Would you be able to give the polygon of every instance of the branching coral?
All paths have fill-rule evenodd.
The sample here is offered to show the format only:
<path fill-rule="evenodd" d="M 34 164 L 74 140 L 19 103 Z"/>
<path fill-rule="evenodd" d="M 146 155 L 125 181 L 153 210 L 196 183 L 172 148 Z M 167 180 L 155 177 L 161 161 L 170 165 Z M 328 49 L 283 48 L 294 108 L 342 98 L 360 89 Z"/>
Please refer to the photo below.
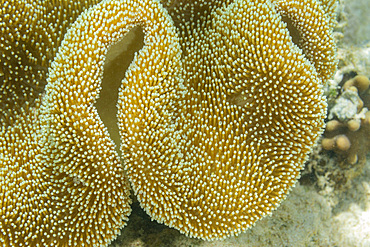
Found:
<path fill-rule="evenodd" d="M 337 154 L 339 158 L 338 165 L 329 171 L 335 175 L 330 176 L 335 182 L 337 187 L 342 187 L 347 184 L 361 172 L 366 160 L 366 156 L 370 149 L 370 114 L 369 110 L 370 104 L 370 82 L 368 78 L 362 75 L 358 75 L 343 83 L 341 94 L 336 98 L 335 103 L 329 111 L 329 120 L 327 123 L 322 144 L 323 149 L 328 150 Z"/>

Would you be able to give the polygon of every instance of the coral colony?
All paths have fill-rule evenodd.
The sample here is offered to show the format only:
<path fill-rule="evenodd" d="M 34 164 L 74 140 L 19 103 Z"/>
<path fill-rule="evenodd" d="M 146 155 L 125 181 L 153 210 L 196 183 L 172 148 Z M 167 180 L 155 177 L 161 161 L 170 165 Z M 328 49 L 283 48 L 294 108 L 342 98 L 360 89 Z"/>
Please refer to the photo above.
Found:
<path fill-rule="evenodd" d="M 130 188 L 134 193 L 143 209 L 154 219 L 191 237 L 209 240 L 220 239 L 239 234 L 276 209 L 295 184 L 308 154 L 323 131 L 326 108 L 323 86 L 336 70 L 335 47 L 332 31 L 335 21 L 335 1 L 221 0 L 199 1 L 116 0 L 90 1 L 61 0 L 52 2 L 19 0 L 2 3 L 0 15 L 0 124 L 0 242 L 5 246 L 107 246 L 125 225 L 131 211 Z M 144 46 L 136 54 L 125 74 L 118 92 L 117 119 L 121 140 L 119 156 L 95 105 L 102 87 L 103 67 L 109 47 L 117 42 L 135 26 L 141 26 L 144 33 Z M 335 144 L 340 150 L 340 143 L 336 138 Z"/>

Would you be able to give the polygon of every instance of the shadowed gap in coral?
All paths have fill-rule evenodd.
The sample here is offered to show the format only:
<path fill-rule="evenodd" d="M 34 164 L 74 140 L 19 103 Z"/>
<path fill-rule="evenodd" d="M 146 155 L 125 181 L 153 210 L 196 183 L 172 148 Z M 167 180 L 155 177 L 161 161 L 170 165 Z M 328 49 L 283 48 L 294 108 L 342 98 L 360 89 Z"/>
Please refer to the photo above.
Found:
<path fill-rule="evenodd" d="M 124 77 L 126 71 L 133 59 L 136 52 L 142 48 L 144 43 L 144 34 L 141 27 L 135 27 L 128 32 L 120 41 L 110 47 L 108 50 L 105 62 L 102 83 L 102 88 L 98 99 L 96 105 L 99 115 L 103 122 L 108 129 L 110 136 L 116 145 L 116 151 L 120 153 L 119 149 L 120 139 L 116 115 L 117 111 L 118 90 Z"/>

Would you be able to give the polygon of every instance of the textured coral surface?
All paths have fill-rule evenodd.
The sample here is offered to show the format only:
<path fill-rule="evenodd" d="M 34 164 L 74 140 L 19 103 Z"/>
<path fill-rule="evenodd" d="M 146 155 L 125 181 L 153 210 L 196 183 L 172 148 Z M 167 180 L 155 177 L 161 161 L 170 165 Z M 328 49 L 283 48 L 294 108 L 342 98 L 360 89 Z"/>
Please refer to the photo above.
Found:
<path fill-rule="evenodd" d="M 340 4 L 347 12 L 339 12 L 339 24 L 360 25 L 358 29 L 348 25 L 339 48 L 340 70 L 329 83 L 336 66 L 334 41 L 331 30 L 334 26 L 340 36 L 340 25 L 336 26 L 333 1 L 224 1 L 162 1 L 168 12 L 140 4 L 140 11 L 125 8 L 128 14 L 111 14 L 122 6 L 113 1 L 82 16 L 75 24 L 61 46 L 62 35 L 82 10 L 95 1 L 55 1 L 56 8 L 39 1 L 3 1 L 0 23 L 0 77 L 1 81 L 0 108 L 0 196 L 0 242 L 15 246 L 23 241 L 36 245 L 105 245 L 114 239 L 130 213 L 127 174 L 134 192 L 131 217 L 120 235 L 110 246 L 338 246 L 368 246 L 370 200 L 369 163 L 366 157 L 369 151 L 368 90 L 356 84 L 345 86 L 345 82 L 357 73 L 369 77 L 369 37 L 365 37 L 363 22 L 367 1 L 348 1 Z M 327 87 L 329 111 L 325 136 L 307 160 L 307 154 L 320 135 L 326 106 L 322 92 Z M 118 41 L 124 50 L 135 49 L 137 53 L 123 54 L 107 47 Z M 250 231 L 225 240 L 209 242 L 189 238 L 184 235 L 205 239 L 226 238 L 252 227 Z M 299 177 L 305 160 L 307 164 L 303 176 L 286 201 L 282 201 Z M 109 110 L 118 102 L 118 127 Z M 137 33 L 131 31 L 122 39 L 121 35 L 138 24 L 142 26 Z M 21 17 L 4 22 L 9 12 Z M 115 57 L 125 58 L 133 64 L 115 62 Z M 63 13 L 63 5 L 77 11 Z M 117 92 L 107 92 L 106 87 L 114 87 Z M 55 64 L 50 65 L 61 45 Z M 119 131 L 122 143 L 121 150 L 113 144 L 120 144 Z M 280 209 L 263 219 L 281 204 Z M 158 8 L 160 2 L 148 1 Z M 123 155 L 122 164 L 117 154 Z M 44 16 L 44 11 L 54 14 Z M 110 56 L 104 58 L 109 48 Z M 122 23 L 129 23 L 126 30 Z"/>

